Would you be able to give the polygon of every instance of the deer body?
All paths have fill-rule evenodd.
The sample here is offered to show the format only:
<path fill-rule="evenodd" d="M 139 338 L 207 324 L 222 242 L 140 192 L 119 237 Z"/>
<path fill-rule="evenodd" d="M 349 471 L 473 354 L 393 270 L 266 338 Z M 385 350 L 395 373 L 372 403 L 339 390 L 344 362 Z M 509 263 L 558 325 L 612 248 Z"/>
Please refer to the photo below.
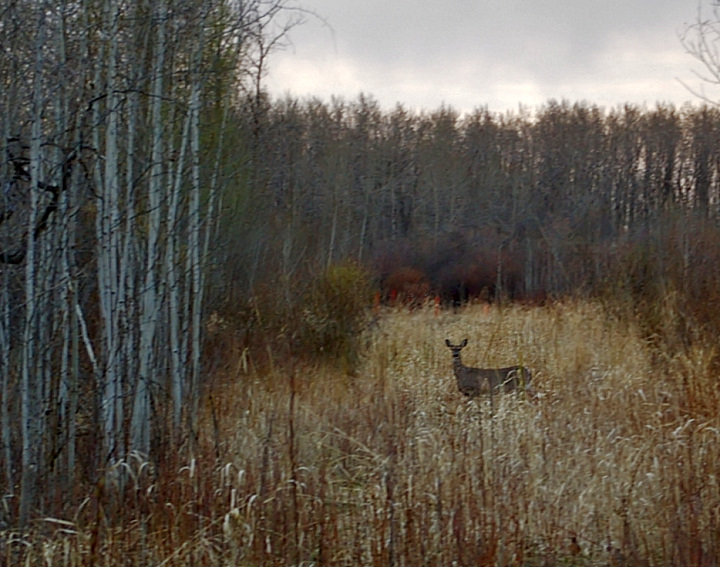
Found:
<path fill-rule="evenodd" d="M 468 367 L 462 363 L 460 352 L 467 344 L 467 338 L 459 345 L 453 345 L 446 338 L 446 344 L 452 351 L 454 373 L 456 378 L 459 391 L 467 396 L 473 397 L 483 394 L 493 395 L 500 392 L 510 392 L 523 389 L 529 392 L 531 391 L 530 382 L 532 377 L 529 369 L 523 366 L 512 366 L 503 368 L 487 369 Z"/>

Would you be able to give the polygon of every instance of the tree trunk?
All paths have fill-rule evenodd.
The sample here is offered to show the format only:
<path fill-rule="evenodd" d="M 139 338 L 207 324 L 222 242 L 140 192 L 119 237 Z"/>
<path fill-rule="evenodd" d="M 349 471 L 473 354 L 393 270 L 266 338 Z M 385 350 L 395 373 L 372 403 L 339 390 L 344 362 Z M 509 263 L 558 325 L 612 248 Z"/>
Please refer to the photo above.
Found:
<path fill-rule="evenodd" d="M 160 259 L 159 246 L 159 236 L 161 221 L 161 196 L 163 188 L 164 167 L 163 120 L 162 112 L 163 90 L 163 83 L 166 49 L 166 24 L 168 13 L 166 0 L 160 0 L 156 6 L 158 27 L 155 47 L 156 53 L 153 71 L 153 98 L 151 106 L 152 127 L 151 131 L 152 143 L 150 177 L 148 188 L 148 202 L 149 208 L 147 228 L 147 243 L 145 261 L 145 278 L 140 318 L 139 378 L 135 390 L 132 420 L 132 449 L 148 455 L 150 449 L 150 409 L 151 383 L 157 378 L 155 375 L 157 368 L 154 346 L 160 307 L 156 273 Z"/>
<path fill-rule="evenodd" d="M 22 445 L 22 467 L 19 514 L 19 525 L 25 525 L 32 510 L 35 506 L 36 484 L 40 466 L 39 457 L 39 417 L 40 400 L 38 395 L 37 372 L 37 362 L 38 356 L 35 339 L 37 331 L 36 270 L 36 252 L 34 228 L 36 224 L 38 205 L 38 195 L 41 170 L 42 102 L 42 74 L 45 21 L 43 10 L 39 10 L 39 32 L 37 36 L 33 104 L 33 115 L 30 164 L 30 207 L 27 225 L 27 251 L 25 259 L 25 321 L 23 333 L 22 367 L 21 374 L 21 423 Z"/>

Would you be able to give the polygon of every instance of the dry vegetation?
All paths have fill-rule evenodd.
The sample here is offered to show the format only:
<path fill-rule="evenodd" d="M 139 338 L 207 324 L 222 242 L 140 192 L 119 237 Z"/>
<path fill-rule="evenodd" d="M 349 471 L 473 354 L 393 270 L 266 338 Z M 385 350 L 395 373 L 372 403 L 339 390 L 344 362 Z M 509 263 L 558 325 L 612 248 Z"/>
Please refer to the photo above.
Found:
<path fill-rule="evenodd" d="M 252 359 L 238 355 L 226 366 L 205 399 L 200 440 L 205 452 L 190 462 L 130 463 L 117 469 L 125 474 L 126 486 L 120 493 L 117 485 L 97 487 L 71 519 L 37 521 L 31 533 L 8 535 L 0 550 L 6 565 L 239 565 L 715 565 L 720 557 L 720 487 L 716 472 L 720 456 L 720 425 L 715 415 L 718 399 L 711 347 L 695 347 L 670 359 L 659 356 L 633 326 L 611 317 L 599 303 L 566 303 L 540 308 L 470 306 L 459 311 L 386 311 L 367 335 L 367 352 L 354 377 L 317 364 L 280 364 L 282 358 L 269 352 L 270 364 L 262 370 L 254 369 Z M 513 396 L 490 400 L 466 400 L 456 391 L 446 339 L 469 338 L 465 364 L 483 366 L 525 363 L 535 370 L 536 399 L 527 400 Z"/>

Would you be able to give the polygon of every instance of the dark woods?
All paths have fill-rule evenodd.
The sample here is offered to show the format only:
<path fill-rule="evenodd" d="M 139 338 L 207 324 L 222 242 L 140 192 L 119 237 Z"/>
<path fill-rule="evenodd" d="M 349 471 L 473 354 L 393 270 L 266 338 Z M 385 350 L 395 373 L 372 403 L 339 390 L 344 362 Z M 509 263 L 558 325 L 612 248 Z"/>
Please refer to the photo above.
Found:
<path fill-rule="evenodd" d="M 312 272 L 347 258 L 368 266 L 387 297 L 404 294 L 414 298 L 438 295 L 446 301 L 458 302 L 476 297 L 521 299 L 578 294 L 595 294 L 609 287 L 628 285 L 637 292 L 658 275 L 679 277 L 675 285 L 692 286 L 712 273 L 711 258 L 715 258 L 720 150 L 716 142 L 720 126 L 720 111 L 706 106 L 602 109 L 585 103 L 550 102 L 535 113 L 497 115 L 480 109 L 465 117 L 448 108 L 418 115 L 399 107 L 386 113 L 371 99 L 360 97 L 356 102 L 280 101 L 262 108 L 262 127 L 254 138 L 244 134 L 247 171 L 237 189 L 229 193 L 223 281 L 232 286 L 231 296 L 246 295 L 260 282 L 270 280 L 290 293 Z M 253 122 L 241 118 L 248 132 Z M 694 278 L 686 278 L 692 265 Z"/>

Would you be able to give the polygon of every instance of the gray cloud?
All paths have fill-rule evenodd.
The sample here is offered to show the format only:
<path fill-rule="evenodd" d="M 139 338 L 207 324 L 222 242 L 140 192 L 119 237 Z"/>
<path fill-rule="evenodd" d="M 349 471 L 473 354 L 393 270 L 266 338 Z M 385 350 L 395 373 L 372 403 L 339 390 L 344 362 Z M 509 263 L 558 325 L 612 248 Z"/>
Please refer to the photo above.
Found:
<path fill-rule="evenodd" d="M 676 77 L 691 78 L 694 61 L 684 52 L 677 33 L 697 17 L 697 0 L 552 0 L 532 3 L 525 0 L 412 0 L 367 0 L 360 3 L 342 0 L 301 0 L 302 5 L 326 18 L 334 33 L 312 19 L 292 33 L 293 48 L 273 56 L 268 84 L 272 92 L 326 98 L 333 94 L 353 98 L 361 91 L 374 95 L 385 107 L 401 102 L 411 107 L 434 108 L 445 102 L 465 111 L 484 104 L 499 110 L 522 103 L 533 106 L 552 98 L 584 99 L 602 104 L 676 102 L 693 99 Z"/>

